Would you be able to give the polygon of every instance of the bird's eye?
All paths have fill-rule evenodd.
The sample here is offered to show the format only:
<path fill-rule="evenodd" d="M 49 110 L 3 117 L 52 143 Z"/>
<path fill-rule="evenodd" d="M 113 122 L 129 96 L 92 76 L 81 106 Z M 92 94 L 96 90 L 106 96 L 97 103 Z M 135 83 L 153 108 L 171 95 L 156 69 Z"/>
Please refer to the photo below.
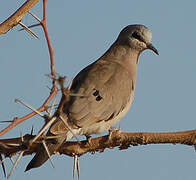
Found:
<path fill-rule="evenodd" d="M 139 33 L 135 31 L 134 33 L 133 31 L 132 37 L 135 37 L 133 38 L 140 40 L 138 41 L 143 41 L 142 38 Z"/>

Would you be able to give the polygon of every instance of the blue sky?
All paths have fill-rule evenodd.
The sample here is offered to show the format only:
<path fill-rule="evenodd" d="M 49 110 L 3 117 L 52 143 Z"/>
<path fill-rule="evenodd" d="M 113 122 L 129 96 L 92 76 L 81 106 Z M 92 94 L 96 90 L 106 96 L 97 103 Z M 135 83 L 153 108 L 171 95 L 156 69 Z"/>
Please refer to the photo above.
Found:
<path fill-rule="evenodd" d="M 122 131 L 143 131 L 154 132 L 177 131 L 195 129 L 196 125 L 195 103 L 196 99 L 196 64 L 195 51 L 196 33 L 195 13 L 196 1 L 169 1 L 142 0 L 134 1 L 127 0 L 71 1 L 48 1 L 48 26 L 50 35 L 55 53 L 55 61 L 56 71 L 61 75 L 66 75 L 69 81 L 83 68 L 101 56 L 114 41 L 123 27 L 136 23 L 143 24 L 150 28 L 153 34 L 152 42 L 159 51 L 161 56 L 156 56 L 150 51 L 146 51 L 141 55 L 139 63 L 137 84 L 135 98 L 132 108 L 118 125 Z M 35 39 L 25 32 L 17 32 L 21 28 L 17 26 L 6 34 L 0 37 L 0 70 L 1 74 L 0 79 L 1 87 L 0 100 L 1 98 L 0 120 L 10 120 L 17 116 L 21 117 L 30 111 L 19 104 L 14 103 L 15 98 L 21 99 L 35 107 L 39 107 L 48 95 L 49 91 L 50 81 L 45 75 L 49 73 L 49 57 L 46 43 L 41 28 L 34 28 L 41 40 Z M 136 179 L 163 180 L 167 179 L 190 180 L 195 180 L 195 173 L 196 155 L 193 147 L 178 145 L 149 145 L 128 148 L 128 150 L 120 151 L 117 148 L 93 155 L 89 154 L 80 157 L 81 174 L 80 179 L 91 180 L 106 179 L 110 180 L 125 179 Z M 22 159 L 14 173 L 10 179 L 33 180 L 37 178 L 52 179 L 72 179 L 73 158 L 62 155 L 53 157 L 55 164 L 55 168 L 48 162 L 40 168 L 24 173 L 26 165 L 32 157 L 28 155 Z M 42 125 L 44 121 L 37 116 L 16 127 L 2 138 L 19 136 L 21 131 L 24 134 L 29 133 L 33 124 L 37 132 Z M 18 8 L 25 1 L 2 0 L 0 10 L 0 22 L 2 22 Z M 39 16 L 42 15 L 41 2 L 31 10 Z M 22 21 L 28 25 L 37 22 L 27 15 Z M 9 171 L 11 167 L 11 162 L 6 159 L 6 166 Z M 0 124 L 1 129 L 6 125 Z M 4 177 L 2 171 L 0 177 Z"/>

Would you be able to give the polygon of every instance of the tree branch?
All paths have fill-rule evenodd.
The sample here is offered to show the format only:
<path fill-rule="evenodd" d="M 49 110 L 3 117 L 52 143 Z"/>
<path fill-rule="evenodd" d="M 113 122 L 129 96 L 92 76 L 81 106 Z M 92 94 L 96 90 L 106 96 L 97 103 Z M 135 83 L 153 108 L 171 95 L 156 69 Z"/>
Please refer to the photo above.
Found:
<path fill-rule="evenodd" d="M 53 81 L 53 85 L 49 96 L 45 101 L 40 108 L 37 109 L 37 111 L 41 112 L 46 111 L 48 107 L 47 107 L 49 103 L 57 93 L 58 91 L 56 80 L 56 75 L 54 63 L 54 54 L 49 36 L 47 27 L 46 22 L 46 12 L 47 0 L 43 0 L 43 19 L 41 22 L 42 27 L 44 31 L 46 39 L 48 46 L 50 57 L 50 62 L 51 76 Z M 20 22 L 24 16 L 39 0 L 28 0 L 10 17 L 0 25 L 0 35 L 3 33 L 7 32 L 10 28 L 12 28 Z M 0 132 L 0 136 L 4 135 L 6 133 L 19 124 L 24 121 L 32 117 L 37 114 L 36 112 L 32 112 L 20 118 L 14 118 L 11 124 L 1 131 Z"/>
<path fill-rule="evenodd" d="M 2 23 L 0 25 L 0 35 L 4 34 L 5 33 L 18 24 L 27 13 L 35 4 L 39 2 L 39 0 L 27 0 L 19 9 L 6 20 Z"/>
<path fill-rule="evenodd" d="M 76 155 L 80 156 L 89 152 L 93 153 L 98 151 L 99 152 L 103 152 L 107 148 L 113 149 L 115 147 L 119 147 L 120 150 L 127 149 L 131 146 L 145 145 L 150 144 L 182 144 L 192 146 L 196 146 L 196 130 L 173 132 L 122 132 L 117 130 L 108 135 L 91 139 L 90 142 L 86 141 L 74 142 L 66 142 L 59 148 L 58 153 L 63 154 L 70 156 Z M 29 144 L 29 143 L 35 136 L 26 134 L 23 138 L 19 137 L 20 138 L 4 139 L 0 140 L 0 154 L 4 154 L 7 157 L 9 157 L 16 154 L 17 152 L 24 151 L 24 155 L 28 155 L 37 152 L 40 146 L 41 141 L 46 137 L 42 137 L 37 140 L 37 143 Z"/>

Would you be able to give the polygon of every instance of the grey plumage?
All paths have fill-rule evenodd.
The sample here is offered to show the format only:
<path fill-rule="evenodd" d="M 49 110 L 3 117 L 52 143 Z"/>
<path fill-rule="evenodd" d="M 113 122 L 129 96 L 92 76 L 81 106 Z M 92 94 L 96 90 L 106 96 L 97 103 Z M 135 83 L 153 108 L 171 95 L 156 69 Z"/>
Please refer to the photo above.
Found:
<path fill-rule="evenodd" d="M 146 27 L 142 25 L 129 25 L 121 31 L 117 39 L 107 51 L 104 55 L 99 58 L 99 59 L 82 70 L 74 79 L 70 89 L 72 93 L 85 95 L 83 97 L 77 96 L 72 96 L 69 101 L 63 108 L 63 117 L 77 135 L 88 135 L 101 133 L 109 129 L 124 116 L 129 109 L 133 101 L 136 84 L 138 60 L 140 53 L 146 49 L 150 49 L 158 55 L 158 52 L 151 43 L 152 35 L 150 30 Z M 47 143 L 48 148 L 51 154 L 58 149 L 63 142 L 69 139 L 73 136 L 66 127 L 61 119 L 59 117 L 50 128 L 47 134 L 50 135 L 55 135 L 64 134 L 61 138 L 57 138 L 55 142 Z M 46 151 L 45 151 L 42 146 L 28 165 L 26 171 L 32 168 L 41 166 L 48 158 Z"/>

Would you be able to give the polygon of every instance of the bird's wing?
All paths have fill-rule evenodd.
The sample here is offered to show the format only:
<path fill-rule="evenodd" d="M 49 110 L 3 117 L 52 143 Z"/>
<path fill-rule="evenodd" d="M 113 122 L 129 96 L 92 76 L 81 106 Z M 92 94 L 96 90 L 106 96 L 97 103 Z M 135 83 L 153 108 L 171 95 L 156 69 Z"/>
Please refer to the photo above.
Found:
<path fill-rule="evenodd" d="M 71 88 L 71 92 L 82 96 L 71 96 L 70 100 L 65 106 L 63 111 L 67 116 L 70 121 L 74 124 L 79 127 L 86 127 L 91 125 L 97 122 L 110 120 L 119 114 L 124 108 L 130 100 L 131 91 L 134 89 L 132 79 L 130 74 L 124 67 L 117 63 L 112 61 L 105 61 L 101 60 L 94 63 L 88 66 L 79 73 L 74 79 Z M 62 121 L 60 121 L 51 126 L 51 132 L 57 134 L 62 133 L 65 127 Z"/>
<path fill-rule="evenodd" d="M 72 102 L 68 108 L 69 117 L 76 125 L 81 127 L 90 125 L 97 122 L 102 121 L 106 121 L 114 117 L 119 114 L 129 101 L 132 88 L 132 83 L 130 75 L 127 70 L 120 65 L 114 62 L 108 61 L 98 61 L 92 65 L 89 70 L 81 72 L 74 80 L 71 90 L 75 93 L 85 95 L 80 97 L 77 96 L 72 98 Z"/>

